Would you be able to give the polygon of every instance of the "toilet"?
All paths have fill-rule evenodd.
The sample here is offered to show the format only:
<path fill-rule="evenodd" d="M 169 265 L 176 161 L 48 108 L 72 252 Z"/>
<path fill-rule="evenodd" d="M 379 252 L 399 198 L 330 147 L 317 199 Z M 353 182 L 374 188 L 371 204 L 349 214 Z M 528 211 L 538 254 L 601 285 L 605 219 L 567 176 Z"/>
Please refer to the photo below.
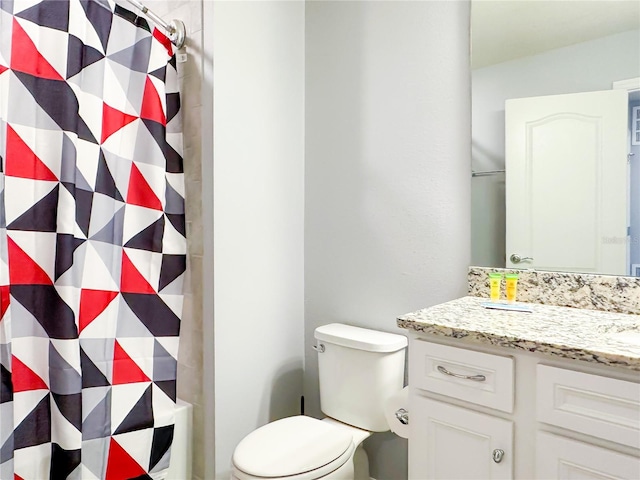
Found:
<path fill-rule="evenodd" d="M 406 343 L 406 336 L 381 332 L 337 323 L 320 326 L 315 330 L 316 348 L 318 359 L 321 410 L 328 417 L 321 420 L 301 415 L 274 421 L 248 434 L 236 447 L 232 460 L 232 480 L 284 479 L 295 480 L 333 479 L 340 480 L 369 479 L 368 460 L 361 443 L 374 432 L 389 431 L 389 426 L 385 414 L 385 406 L 390 397 L 403 388 Z"/>

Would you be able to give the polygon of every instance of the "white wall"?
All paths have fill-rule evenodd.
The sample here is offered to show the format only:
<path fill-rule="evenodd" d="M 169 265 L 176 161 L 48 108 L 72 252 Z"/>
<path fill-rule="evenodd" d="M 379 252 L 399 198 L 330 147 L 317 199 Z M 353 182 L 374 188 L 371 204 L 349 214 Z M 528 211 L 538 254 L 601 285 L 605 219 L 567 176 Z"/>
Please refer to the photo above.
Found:
<path fill-rule="evenodd" d="M 469 5 L 465 2 L 392 2 L 308 2 L 306 8 L 306 76 L 305 339 L 305 398 L 311 414 L 320 416 L 317 383 L 317 358 L 312 348 L 314 328 L 325 323 L 340 322 L 401 333 L 394 325 L 397 315 L 465 295 L 469 256 L 470 194 Z M 379 480 L 407 478 L 406 442 L 385 433 L 366 443 L 372 465 L 371 476 Z"/>
<path fill-rule="evenodd" d="M 214 141 L 213 201 L 214 207 L 214 262 L 208 268 L 214 268 L 215 442 L 215 478 L 229 478 L 229 466 L 234 448 L 246 434 L 271 420 L 298 413 L 302 389 L 304 306 L 303 297 L 304 113 L 304 3 L 300 1 L 227 2 L 217 0 L 213 5 L 213 31 Z"/>
<path fill-rule="evenodd" d="M 514 98 L 604 90 L 612 89 L 612 82 L 640 76 L 640 30 L 634 30 L 512 61 L 472 71 L 472 161 L 474 170 L 504 169 L 504 100 Z M 504 266 L 505 231 L 504 208 L 504 176 L 474 178 L 472 184 L 472 264 L 484 266 Z"/>

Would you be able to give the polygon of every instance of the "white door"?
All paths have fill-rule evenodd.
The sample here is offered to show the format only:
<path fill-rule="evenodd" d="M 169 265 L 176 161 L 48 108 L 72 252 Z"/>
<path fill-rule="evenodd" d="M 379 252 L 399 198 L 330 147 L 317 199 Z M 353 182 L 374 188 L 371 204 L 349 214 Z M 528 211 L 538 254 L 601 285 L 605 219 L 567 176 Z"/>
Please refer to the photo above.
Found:
<path fill-rule="evenodd" d="M 623 90 L 602 91 L 507 100 L 505 107 L 506 201 L 506 247 L 507 267 L 534 268 L 541 270 L 627 274 L 627 123 L 628 93 Z M 514 254 L 525 260 L 511 261 Z"/>
<path fill-rule="evenodd" d="M 414 396 L 411 405 L 411 427 L 409 445 L 409 478 L 417 480 L 451 479 L 460 480 L 468 479 L 472 480 L 511 479 L 513 474 L 513 425 L 510 421 L 422 397 Z M 501 456 L 499 450 L 504 452 Z"/>
<path fill-rule="evenodd" d="M 536 446 L 536 479 L 557 480 L 637 480 L 640 476 L 640 459 L 578 441 L 554 435 L 544 432 L 538 432 Z"/>

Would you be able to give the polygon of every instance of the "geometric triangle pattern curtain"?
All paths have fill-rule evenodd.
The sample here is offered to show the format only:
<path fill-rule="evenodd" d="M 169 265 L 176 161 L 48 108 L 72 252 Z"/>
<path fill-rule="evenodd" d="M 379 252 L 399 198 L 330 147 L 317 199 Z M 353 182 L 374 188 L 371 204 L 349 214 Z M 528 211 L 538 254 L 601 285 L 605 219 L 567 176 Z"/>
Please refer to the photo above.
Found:
<path fill-rule="evenodd" d="M 175 52 L 167 37 L 131 12 L 108 0 L 0 0 L 0 478 L 4 480 L 162 478 L 168 465 L 173 433 L 178 345 L 186 255 L 182 145 Z"/>

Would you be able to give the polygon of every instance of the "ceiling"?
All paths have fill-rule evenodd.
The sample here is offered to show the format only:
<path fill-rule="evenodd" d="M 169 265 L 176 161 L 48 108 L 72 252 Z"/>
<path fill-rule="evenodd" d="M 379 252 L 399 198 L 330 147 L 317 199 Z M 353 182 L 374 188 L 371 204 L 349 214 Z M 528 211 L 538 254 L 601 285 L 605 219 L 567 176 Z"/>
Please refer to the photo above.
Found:
<path fill-rule="evenodd" d="M 472 68 L 479 68 L 610 35 L 621 32 L 640 28 L 640 1 L 635 0 L 472 0 L 471 15 Z"/>

